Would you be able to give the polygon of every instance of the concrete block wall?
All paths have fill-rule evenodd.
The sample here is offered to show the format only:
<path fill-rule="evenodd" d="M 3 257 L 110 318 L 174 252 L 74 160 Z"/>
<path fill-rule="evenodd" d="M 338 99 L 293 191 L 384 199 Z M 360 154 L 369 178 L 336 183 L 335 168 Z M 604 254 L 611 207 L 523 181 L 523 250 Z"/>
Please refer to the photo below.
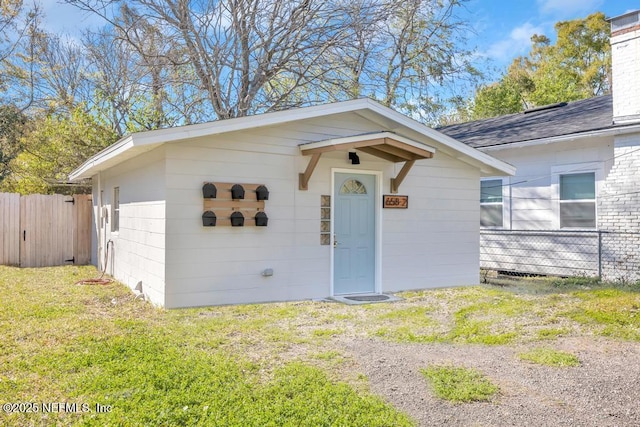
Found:
<path fill-rule="evenodd" d="M 615 162 L 604 183 L 598 198 L 598 228 L 602 233 L 602 246 L 601 259 L 602 277 L 606 280 L 616 280 L 635 281 L 640 280 L 640 133 L 616 138 L 614 150 Z"/>

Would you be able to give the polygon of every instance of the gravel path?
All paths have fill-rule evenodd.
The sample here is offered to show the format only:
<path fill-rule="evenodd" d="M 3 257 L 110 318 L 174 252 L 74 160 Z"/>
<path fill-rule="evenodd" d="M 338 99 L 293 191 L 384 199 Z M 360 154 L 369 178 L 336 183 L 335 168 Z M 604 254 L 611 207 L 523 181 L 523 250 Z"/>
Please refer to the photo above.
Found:
<path fill-rule="evenodd" d="M 356 363 L 352 368 L 367 375 L 372 391 L 415 419 L 420 426 L 617 426 L 640 426 L 640 344 L 585 337 L 561 339 L 556 341 L 514 346 L 488 346 L 433 344 L 396 344 L 375 340 L 345 340 L 340 344 Z M 453 404 L 435 397 L 419 369 L 432 365 L 450 364 L 478 369 L 500 388 L 500 394 L 488 403 Z M 579 357 L 582 364 L 578 367 L 557 368 L 543 366 L 518 360 L 518 353 L 542 346 L 569 352 Z"/>

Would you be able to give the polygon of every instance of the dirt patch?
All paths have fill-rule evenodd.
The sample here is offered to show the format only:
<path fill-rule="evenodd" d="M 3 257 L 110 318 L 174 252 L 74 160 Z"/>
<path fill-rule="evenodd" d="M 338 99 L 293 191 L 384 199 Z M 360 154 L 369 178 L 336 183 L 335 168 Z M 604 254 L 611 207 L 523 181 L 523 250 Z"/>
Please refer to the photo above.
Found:
<path fill-rule="evenodd" d="M 420 426 L 543 426 L 560 425 L 583 426 L 640 426 L 640 344 L 582 337 L 525 345 L 499 346 L 437 344 L 396 344 L 374 339 L 344 339 L 340 344 L 353 361 L 354 368 L 368 377 L 372 392 L 380 395 L 387 401 L 414 418 Z M 499 395 L 487 403 L 453 404 L 435 397 L 420 370 L 430 365 L 444 364 L 477 368 L 501 389 Z M 580 358 L 580 367 L 555 368 L 538 365 L 519 360 L 518 353 L 542 346 L 570 352 Z"/>

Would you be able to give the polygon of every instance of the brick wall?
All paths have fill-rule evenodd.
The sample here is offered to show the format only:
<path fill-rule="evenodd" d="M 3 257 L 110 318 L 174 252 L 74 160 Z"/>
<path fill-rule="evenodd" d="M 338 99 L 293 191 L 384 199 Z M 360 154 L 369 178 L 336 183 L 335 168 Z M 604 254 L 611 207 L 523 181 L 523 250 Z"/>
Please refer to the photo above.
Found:
<path fill-rule="evenodd" d="M 615 155 L 615 162 L 602 187 L 598 199 L 598 227 L 602 233 L 602 277 L 607 280 L 626 280 L 633 281 L 640 280 L 640 133 L 616 138 L 614 151 Z"/>

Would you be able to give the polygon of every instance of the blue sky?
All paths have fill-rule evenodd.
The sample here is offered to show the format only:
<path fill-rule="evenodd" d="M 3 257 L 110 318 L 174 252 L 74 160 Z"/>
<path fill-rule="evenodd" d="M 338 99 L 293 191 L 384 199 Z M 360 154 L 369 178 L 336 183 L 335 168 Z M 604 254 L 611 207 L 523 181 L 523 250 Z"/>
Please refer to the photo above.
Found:
<path fill-rule="evenodd" d="M 640 9 L 640 1 L 636 0 L 468 0 L 466 6 L 469 14 L 463 13 L 461 17 L 468 18 L 475 29 L 475 34 L 471 34 L 469 38 L 481 58 L 487 58 L 492 66 L 503 71 L 515 57 L 526 54 L 530 45 L 530 37 L 536 33 L 552 37 L 554 33 L 553 25 L 558 21 L 582 18 L 596 11 L 603 11 L 608 18 L 633 10 Z M 44 22 L 45 26 L 49 31 L 74 35 L 79 27 L 98 25 L 99 20 L 57 0 L 39 0 L 46 15 Z"/>
<path fill-rule="evenodd" d="M 544 34 L 552 38 L 555 33 L 554 24 L 559 21 L 583 18 L 592 13 L 599 11 L 604 12 L 607 17 L 614 17 L 630 11 L 640 9 L 640 2 L 636 0 L 513 0 L 509 1 L 501 0 L 469 0 L 467 5 L 476 33 L 474 43 L 480 55 L 489 59 L 493 65 L 501 69 L 505 69 L 515 57 L 525 55 L 531 46 L 530 39 L 533 34 Z"/>

